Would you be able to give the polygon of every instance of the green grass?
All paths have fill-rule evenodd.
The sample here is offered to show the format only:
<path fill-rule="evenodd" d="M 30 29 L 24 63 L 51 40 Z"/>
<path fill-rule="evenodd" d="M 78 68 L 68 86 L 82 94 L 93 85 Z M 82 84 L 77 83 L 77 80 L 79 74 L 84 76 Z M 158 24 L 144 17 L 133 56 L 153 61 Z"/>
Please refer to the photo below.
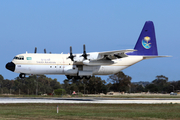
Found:
<path fill-rule="evenodd" d="M 176 120 L 180 119 L 180 113 L 179 115 L 180 108 L 180 104 L 150 104 L 152 105 L 140 104 L 0 104 L 0 119 L 4 120 L 11 119 L 15 120 L 13 119 L 40 120 L 45 119 L 49 120 L 58 119 L 66 119 L 81 120 L 85 119 L 92 120 L 90 119 L 103 120 L 101 119 L 116 120 L 120 119 L 127 120 L 156 120 L 167 119 Z M 57 105 L 59 106 L 59 113 L 57 113 L 57 108 L 56 110 Z"/>

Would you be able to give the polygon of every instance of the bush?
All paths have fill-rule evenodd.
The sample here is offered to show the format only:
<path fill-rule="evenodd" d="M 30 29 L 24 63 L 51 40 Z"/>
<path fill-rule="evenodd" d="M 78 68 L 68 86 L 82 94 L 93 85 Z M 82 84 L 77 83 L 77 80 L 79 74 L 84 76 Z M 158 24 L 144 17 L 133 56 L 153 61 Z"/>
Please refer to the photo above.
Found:
<path fill-rule="evenodd" d="M 55 95 L 65 95 L 66 93 L 67 92 L 63 89 L 57 89 L 55 90 L 54 91 Z"/>

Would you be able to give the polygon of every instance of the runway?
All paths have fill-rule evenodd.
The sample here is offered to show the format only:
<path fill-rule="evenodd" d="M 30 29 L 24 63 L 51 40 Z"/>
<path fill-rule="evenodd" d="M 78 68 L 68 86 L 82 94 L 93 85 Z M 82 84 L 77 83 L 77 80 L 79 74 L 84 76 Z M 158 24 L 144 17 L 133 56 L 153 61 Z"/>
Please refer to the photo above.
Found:
<path fill-rule="evenodd" d="M 107 104 L 166 104 L 171 103 L 176 104 L 174 103 L 180 104 L 180 98 L 161 98 L 163 99 L 159 98 L 9 98 L 4 97 L 0 98 L 0 104 L 17 103 L 84 103 Z"/>

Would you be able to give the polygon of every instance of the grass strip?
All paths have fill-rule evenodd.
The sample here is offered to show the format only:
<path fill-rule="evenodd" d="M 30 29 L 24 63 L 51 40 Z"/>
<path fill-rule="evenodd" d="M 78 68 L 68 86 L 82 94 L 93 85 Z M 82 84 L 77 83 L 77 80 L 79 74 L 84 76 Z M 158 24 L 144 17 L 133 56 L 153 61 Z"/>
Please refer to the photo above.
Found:
<path fill-rule="evenodd" d="M 180 119 L 180 113 L 179 115 L 180 108 L 180 104 L 148 104 L 150 105 L 144 104 L 38 104 L 39 103 L 33 104 L 28 104 L 24 103 L 26 104 L 0 104 L 0 119 L 24 119 L 39 120 L 43 119 L 47 120 L 60 119 L 64 119 L 81 120 L 85 119 L 92 120 L 90 119 L 100 120 L 105 119 L 114 120 L 118 119 L 131 120 L 156 120 L 167 119 L 176 120 Z M 59 106 L 59 113 L 57 113 L 57 108 L 56 110 L 57 105 Z"/>

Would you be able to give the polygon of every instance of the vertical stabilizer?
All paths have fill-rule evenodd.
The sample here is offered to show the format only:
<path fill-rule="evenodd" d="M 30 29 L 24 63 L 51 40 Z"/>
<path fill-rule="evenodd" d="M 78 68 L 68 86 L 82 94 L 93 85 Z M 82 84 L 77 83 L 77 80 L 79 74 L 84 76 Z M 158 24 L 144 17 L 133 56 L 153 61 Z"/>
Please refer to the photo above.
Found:
<path fill-rule="evenodd" d="M 127 54 L 130 55 L 138 55 L 149 56 L 147 55 L 153 56 L 157 56 L 158 54 L 156 40 L 155 34 L 154 25 L 152 21 L 146 21 L 146 22 L 143 28 L 136 44 L 134 48 L 134 49 L 138 51 L 134 51 L 134 52 Z"/>

